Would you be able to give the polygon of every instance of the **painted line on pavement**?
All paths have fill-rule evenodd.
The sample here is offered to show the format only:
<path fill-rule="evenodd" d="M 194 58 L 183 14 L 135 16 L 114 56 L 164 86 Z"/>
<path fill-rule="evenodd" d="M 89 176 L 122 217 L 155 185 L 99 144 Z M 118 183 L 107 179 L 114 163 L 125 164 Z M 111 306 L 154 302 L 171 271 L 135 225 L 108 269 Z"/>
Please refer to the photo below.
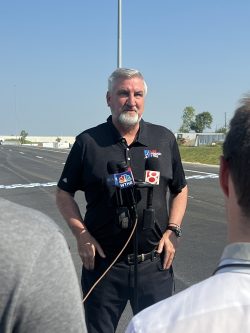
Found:
<path fill-rule="evenodd" d="M 203 179 L 210 179 L 208 178 L 212 179 L 216 179 L 219 178 L 219 175 L 215 174 L 212 174 L 208 175 L 200 175 L 186 176 L 187 181 L 189 179 L 200 179 L 198 180 Z"/>
<path fill-rule="evenodd" d="M 47 183 L 36 183 L 24 184 L 20 184 L 4 185 L 0 185 L 0 189 L 9 189 L 22 188 L 26 188 L 43 187 L 49 187 L 56 186 L 57 184 L 57 182 L 49 182 Z"/>
<path fill-rule="evenodd" d="M 25 188 L 44 187 L 49 187 L 56 186 L 57 184 L 57 182 L 48 182 L 46 183 L 39 183 L 21 184 L 4 185 L 0 185 L 0 189 L 6 189 Z M 184 170 L 190 172 L 204 174 L 202 175 L 198 175 L 186 176 L 186 180 L 193 179 L 199 180 L 204 179 L 215 179 L 219 178 L 219 175 L 218 174 L 210 173 L 200 171 L 188 170 Z M 42 158 L 43 157 L 35 156 L 38 158 Z M 61 163 L 64 164 L 66 163 Z"/>

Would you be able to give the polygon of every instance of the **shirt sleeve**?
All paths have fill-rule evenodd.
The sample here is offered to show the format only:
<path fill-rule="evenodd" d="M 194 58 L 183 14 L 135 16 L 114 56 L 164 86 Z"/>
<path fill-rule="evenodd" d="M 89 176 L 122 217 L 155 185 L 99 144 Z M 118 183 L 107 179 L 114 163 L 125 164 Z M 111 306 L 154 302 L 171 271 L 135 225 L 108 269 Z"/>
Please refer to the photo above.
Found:
<path fill-rule="evenodd" d="M 125 333 L 136 333 L 135 328 L 134 330 L 133 320 L 131 320 L 128 325 L 125 331 Z"/>
<path fill-rule="evenodd" d="M 74 193 L 79 190 L 84 190 L 83 177 L 83 149 L 80 143 L 81 142 L 75 141 L 74 145 L 73 145 L 71 150 L 66 161 L 64 168 L 58 183 L 58 187 L 63 190 L 70 193 Z"/>
<path fill-rule="evenodd" d="M 172 150 L 173 156 L 172 154 L 172 159 L 173 175 L 172 180 L 169 185 L 169 188 L 172 194 L 177 194 L 181 192 L 182 190 L 187 184 L 183 167 L 181 160 L 181 159 L 177 142 L 174 139 Z"/>

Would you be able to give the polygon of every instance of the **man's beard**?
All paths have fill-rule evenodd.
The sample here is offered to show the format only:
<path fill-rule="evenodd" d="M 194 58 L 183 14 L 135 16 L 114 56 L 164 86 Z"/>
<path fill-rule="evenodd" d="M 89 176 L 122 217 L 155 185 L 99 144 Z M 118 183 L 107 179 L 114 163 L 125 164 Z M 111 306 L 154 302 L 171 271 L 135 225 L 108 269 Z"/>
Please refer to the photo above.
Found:
<path fill-rule="evenodd" d="M 121 125 L 125 128 L 127 129 L 132 128 L 140 122 L 141 116 L 140 118 L 137 112 L 136 113 L 135 111 L 133 116 L 127 112 L 125 111 L 124 111 L 119 115 L 118 120 L 120 124 Z"/>

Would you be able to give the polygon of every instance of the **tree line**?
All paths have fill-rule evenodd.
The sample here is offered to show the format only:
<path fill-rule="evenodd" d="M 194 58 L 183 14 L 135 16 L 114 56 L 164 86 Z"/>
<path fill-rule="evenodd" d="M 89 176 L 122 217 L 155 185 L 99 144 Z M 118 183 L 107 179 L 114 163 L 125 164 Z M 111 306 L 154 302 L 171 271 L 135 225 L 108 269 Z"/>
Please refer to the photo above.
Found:
<path fill-rule="evenodd" d="M 210 129 L 213 121 L 213 117 L 212 116 L 208 111 L 197 114 L 196 113 L 195 109 L 191 106 L 187 106 L 183 111 L 182 120 L 182 124 L 179 129 L 179 132 L 184 133 L 189 133 L 190 131 L 194 131 L 197 133 L 202 133 L 206 128 Z M 217 128 L 215 132 L 220 133 L 226 133 L 227 129 L 226 127 L 222 127 L 218 129 Z"/>

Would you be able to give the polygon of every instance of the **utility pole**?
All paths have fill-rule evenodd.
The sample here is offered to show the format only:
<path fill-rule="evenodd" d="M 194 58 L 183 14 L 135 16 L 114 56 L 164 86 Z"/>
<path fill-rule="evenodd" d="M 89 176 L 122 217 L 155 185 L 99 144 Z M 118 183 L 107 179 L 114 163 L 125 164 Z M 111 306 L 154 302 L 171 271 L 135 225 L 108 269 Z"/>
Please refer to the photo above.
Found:
<path fill-rule="evenodd" d="M 15 124 L 14 131 L 13 135 L 14 133 L 16 136 L 16 141 L 18 137 L 18 131 L 17 126 L 18 122 L 17 111 L 17 91 L 16 84 L 14 84 L 14 120 L 13 124 Z"/>
<path fill-rule="evenodd" d="M 118 0 L 118 37 L 117 54 L 117 66 L 119 69 L 122 65 L 122 0 Z"/>

